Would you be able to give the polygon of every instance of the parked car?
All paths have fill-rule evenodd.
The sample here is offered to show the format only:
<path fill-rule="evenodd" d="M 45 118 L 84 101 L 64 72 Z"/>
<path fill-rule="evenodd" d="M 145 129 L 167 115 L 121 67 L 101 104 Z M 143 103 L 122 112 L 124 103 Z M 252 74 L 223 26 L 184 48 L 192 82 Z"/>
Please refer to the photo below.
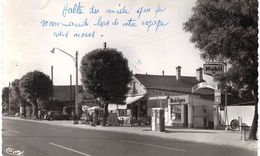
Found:
<path fill-rule="evenodd" d="M 70 118 L 70 116 L 69 115 L 65 115 L 60 111 L 49 111 L 44 117 L 45 120 L 69 120 Z"/>

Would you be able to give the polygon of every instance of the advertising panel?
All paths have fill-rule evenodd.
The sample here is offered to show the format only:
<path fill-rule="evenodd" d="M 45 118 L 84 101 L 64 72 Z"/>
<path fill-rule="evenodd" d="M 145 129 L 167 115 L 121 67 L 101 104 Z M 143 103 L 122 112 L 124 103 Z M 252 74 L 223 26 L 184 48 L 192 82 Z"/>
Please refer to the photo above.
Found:
<path fill-rule="evenodd" d="M 185 104 L 189 103 L 189 95 L 181 95 L 179 96 L 170 96 L 169 103 L 170 104 Z"/>
<path fill-rule="evenodd" d="M 204 64 L 203 66 L 204 74 L 209 75 L 214 77 L 214 76 L 224 73 L 224 65 L 222 64 Z"/>

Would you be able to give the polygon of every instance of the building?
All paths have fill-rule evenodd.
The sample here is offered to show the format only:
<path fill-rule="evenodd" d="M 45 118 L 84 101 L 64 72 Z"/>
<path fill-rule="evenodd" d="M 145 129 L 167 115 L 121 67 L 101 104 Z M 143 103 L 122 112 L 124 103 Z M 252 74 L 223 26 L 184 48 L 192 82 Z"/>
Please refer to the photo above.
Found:
<path fill-rule="evenodd" d="M 189 76 L 182 76 L 181 72 L 181 68 L 179 65 L 176 69 L 176 76 L 168 75 L 164 75 L 164 70 L 161 75 L 135 74 L 130 84 L 131 88 L 126 101 L 128 111 L 131 116 L 134 120 L 142 120 L 151 121 L 151 112 L 152 108 L 162 107 L 165 111 L 165 123 L 167 126 L 188 127 L 204 127 L 203 117 L 206 112 L 207 116 L 207 127 L 213 127 L 213 121 L 214 89 L 199 89 L 196 93 L 192 93 L 192 87 L 196 85 L 201 82 L 205 82 L 203 79 L 202 68 L 196 69 L 196 76 L 193 77 Z"/>

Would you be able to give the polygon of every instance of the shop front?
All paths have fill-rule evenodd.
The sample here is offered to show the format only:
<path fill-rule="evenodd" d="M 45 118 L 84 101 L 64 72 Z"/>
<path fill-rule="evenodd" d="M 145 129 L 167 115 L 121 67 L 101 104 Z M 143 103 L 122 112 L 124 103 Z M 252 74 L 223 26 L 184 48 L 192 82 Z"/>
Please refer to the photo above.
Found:
<path fill-rule="evenodd" d="M 109 104 L 108 109 L 110 114 L 111 113 L 117 113 L 119 123 L 122 123 L 122 125 L 136 124 L 140 125 L 141 124 L 146 124 L 147 120 L 147 106 L 145 98 L 144 100 L 144 95 L 139 95 L 137 96 L 131 96 L 126 98 L 125 104 L 120 105 L 118 104 Z M 130 122 L 131 120 L 131 124 Z"/>
<path fill-rule="evenodd" d="M 189 95 L 180 95 L 178 96 L 170 96 L 168 99 L 168 108 L 165 108 L 165 124 L 166 126 L 183 127 L 192 127 L 193 125 L 193 117 L 192 102 Z"/>

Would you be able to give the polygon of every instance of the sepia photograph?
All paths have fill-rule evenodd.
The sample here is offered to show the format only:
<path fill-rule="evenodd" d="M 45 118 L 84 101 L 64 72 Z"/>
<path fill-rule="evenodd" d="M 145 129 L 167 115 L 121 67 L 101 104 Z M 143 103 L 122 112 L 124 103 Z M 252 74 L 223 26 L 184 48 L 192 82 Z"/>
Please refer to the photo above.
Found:
<path fill-rule="evenodd" d="M 2 91 L 1 106 L 1 124 L 2 128 L 1 147 L 2 156 L 221 156 L 258 156 L 258 150 L 258 0 L 6 0 L 1 2 L 1 87 Z"/>

